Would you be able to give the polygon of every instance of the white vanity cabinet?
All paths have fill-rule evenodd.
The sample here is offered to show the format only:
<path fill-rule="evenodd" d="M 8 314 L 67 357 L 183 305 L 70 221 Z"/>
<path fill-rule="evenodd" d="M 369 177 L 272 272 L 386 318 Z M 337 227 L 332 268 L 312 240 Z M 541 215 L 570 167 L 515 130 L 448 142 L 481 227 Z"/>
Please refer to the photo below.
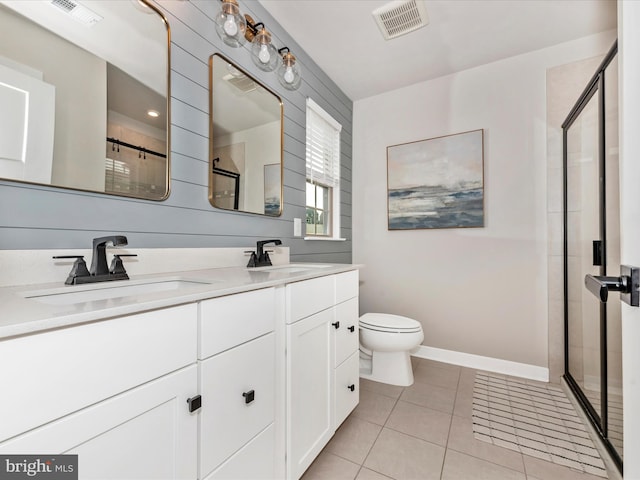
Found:
<path fill-rule="evenodd" d="M 286 359 L 287 423 L 286 435 L 287 451 L 287 478 L 299 479 L 333 435 L 336 429 L 357 404 L 359 397 L 358 320 L 358 271 L 344 273 L 288 284 L 286 288 L 286 331 L 287 355 Z"/>
<path fill-rule="evenodd" d="M 197 308 L 195 304 L 176 307 L 12 338 L 0 340 L 0 365 L 12 367 L 0 369 L 0 384 L 4 386 L 0 399 L 0 454 L 78 454 L 80 477 L 106 479 L 197 478 L 197 413 L 189 413 L 187 399 L 197 395 Z"/>
<path fill-rule="evenodd" d="M 274 479 L 281 470 L 285 454 L 277 454 L 277 440 L 274 422 L 276 414 L 276 364 L 277 360 L 275 326 L 276 315 L 278 310 L 276 288 L 270 288 L 203 301 L 200 305 L 199 383 L 202 396 L 202 410 L 200 414 L 199 469 L 199 479 Z"/>

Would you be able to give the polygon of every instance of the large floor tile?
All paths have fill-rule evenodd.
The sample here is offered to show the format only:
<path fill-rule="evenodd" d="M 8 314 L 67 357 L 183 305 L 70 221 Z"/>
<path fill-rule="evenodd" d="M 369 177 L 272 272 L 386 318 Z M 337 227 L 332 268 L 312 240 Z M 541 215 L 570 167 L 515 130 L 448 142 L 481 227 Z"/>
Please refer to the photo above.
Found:
<path fill-rule="evenodd" d="M 399 397 L 404 389 L 404 387 L 382 383 L 373 381 L 366 379 L 360 378 L 360 389 L 376 393 L 383 395 L 388 396 L 395 399 L 399 398 Z"/>
<path fill-rule="evenodd" d="M 464 479 L 483 480 L 526 480 L 525 474 L 502 466 L 448 449 L 446 455 L 441 480 L 460 480 Z"/>
<path fill-rule="evenodd" d="M 384 428 L 365 461 L 364 466 L 379 473 L 401 480 L 439 480 L 444 458 L 445 448 L 389 429 Z"/>
<path fill-rule="evenodd" d="M 451 422 L 451 415 L 435 410 L 403 401 L 399 401 L 394 408 L 385 426 L 389 428 L 442 446 L 446 446 Z"/>
<path fill-rule="evenodd" d="M 452 414 L 456 395 L 456 391 L 449 389 L 428 384 L 415 382 L 412 386 L 405 388 L 399 400 L 401 400 L 434 409 L 442 412 Z"/>
<path fill-rule="evenodd" d="M 364 461 L 380 432 L 382 427 L 373 423 L 362 420 L 354 416 L 350 416 L 345 421 L 338 429 L 329 443 L 324 450 L 361 465 Z"/>
<path fill-rule="evenodd" d="M 478 440 L 474 437 L 471 416 L 465 417 L 459 417 L 454 415 L 452 421 L 447 447 L 448 451 L 452 450 L 495 463 L 516 471 L 525 472 L 524 468 L 523 457 L 521 453 L 494 445 L 484 441 Z"/>
<path fill-rule="evenodd" d="M 460 367 L 452 368 L 448 368 L 434 365 L 432 361 L 431 363 L 423 363 L 419 364 L 414 373 L 414 378 L 415 382 L 424 383 L 436 386 L 455 390 L 457 389 L 460 372 Z"/>
<path fill-rule="evenodd" d="M 450 370 L 452 372 L 459 372 L 463 367 L 456 365 L 437 361 L 429 359 L 420 358 L 418 362 L 418 366 L 431 367 Z"/>
<path fill-rule="evenodd" d="M 469 418 L 471 418 L 473 409 L 473 386 L 469 387 L 465 386 L 460 386 L 457 391 L 455 401 L 453 413 L 454 415 Z"/>
<path fill-rule="evenodd" d="M 361 466 L 337 456 L 326 451 L 323 451 L 310 466 L 301 478 L 301 480 L 354 480 Z"/>
<path fill-rule="evenodd" d="M 352 415 L 363 420 L 380 425 L 384 425 L 392 410 L 397 400 L 387 396 L 361 389 L 359 404 L 353 412 Z"/>

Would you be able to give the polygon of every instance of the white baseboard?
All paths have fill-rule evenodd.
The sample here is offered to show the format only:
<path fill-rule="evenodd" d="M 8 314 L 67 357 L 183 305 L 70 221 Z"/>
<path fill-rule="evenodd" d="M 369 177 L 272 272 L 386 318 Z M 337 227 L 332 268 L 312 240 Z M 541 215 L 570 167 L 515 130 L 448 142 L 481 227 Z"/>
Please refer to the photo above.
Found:
<path fill-rule="evenodd" d="M 477 355 L 435 348 L 421 345 L 411 352 L 412 356 L 427 359 L 492 372 L 545 382 L 549 382 L 549 370 L 548 368 Z"/>

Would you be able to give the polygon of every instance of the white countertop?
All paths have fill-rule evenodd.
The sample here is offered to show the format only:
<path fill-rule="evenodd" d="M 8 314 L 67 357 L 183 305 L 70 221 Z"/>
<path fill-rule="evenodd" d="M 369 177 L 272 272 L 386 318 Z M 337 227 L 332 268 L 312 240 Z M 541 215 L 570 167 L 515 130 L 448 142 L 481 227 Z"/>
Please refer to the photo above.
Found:
<path fill-rule="evenodd" d="M 286 265 L 252 269 L 241 267 L 217 268 L 160 274 L 130 276 L 129 280 L 70 286 L 64 285 L 63 280 L 57 283 L 0 287 L 0 303 L 2 310 L 0 321 L 0 339 L 120 316 L 195 302 L 206 299 L 279 285 L 354 270 L 360 266 L 347 264 L 322 264 L 322 268 L 313 268 L 297 271 L 286 270 Z M 45 303 L 29 297 L 110 288 L 159 281 L 170 281 L 173 280 L 200 282 L 179 289 L 59 305 Z M 290 264 L 291 267 L 304 266 L 304 264 Z"/>

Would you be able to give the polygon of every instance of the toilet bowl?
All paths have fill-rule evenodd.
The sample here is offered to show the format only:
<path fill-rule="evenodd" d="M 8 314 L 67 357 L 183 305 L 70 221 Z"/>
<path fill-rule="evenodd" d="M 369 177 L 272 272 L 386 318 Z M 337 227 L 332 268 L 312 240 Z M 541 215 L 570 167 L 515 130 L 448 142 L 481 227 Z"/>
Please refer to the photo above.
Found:
<path fill-rule="evenodd" d="M 417 321 L 409 318 L 391 314 L 373 313 L 367 313 L 360 317 L 359 328 L 361 350 L 360 359 L 360 377 L 375 381 L 394 385 L 407 386 L 413 384 L 413 373 L 410 356 L 410 351 L 422 343 L 424 336 L 422 325 Z"/>

